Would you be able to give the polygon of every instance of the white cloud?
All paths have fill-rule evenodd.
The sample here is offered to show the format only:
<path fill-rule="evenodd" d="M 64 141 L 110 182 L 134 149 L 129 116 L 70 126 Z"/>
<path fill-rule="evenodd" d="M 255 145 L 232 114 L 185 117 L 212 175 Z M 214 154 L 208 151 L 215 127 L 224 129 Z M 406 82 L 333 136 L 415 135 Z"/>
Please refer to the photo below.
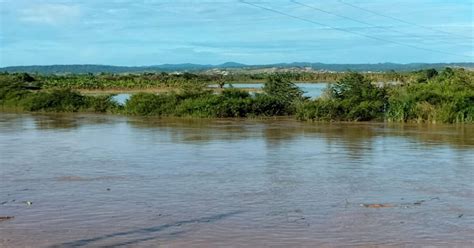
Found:
<path fill-rule="evenodd" d="M 58 25 L 70 22 L 75 20 L 80 17 L 81 13 L 80 7 L 77 5 L 53 4 L 42 4 L 40 5 L 32 6 L 22 10 L 20 10 L 20 20 L 25 22 L 43 24 L 54 25 Z"/>

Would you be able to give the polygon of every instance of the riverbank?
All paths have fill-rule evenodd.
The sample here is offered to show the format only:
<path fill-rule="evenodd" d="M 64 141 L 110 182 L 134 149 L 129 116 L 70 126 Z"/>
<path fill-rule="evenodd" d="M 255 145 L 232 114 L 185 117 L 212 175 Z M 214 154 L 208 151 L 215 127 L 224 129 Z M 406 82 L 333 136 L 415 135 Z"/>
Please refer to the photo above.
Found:
<path fill-rule="evenodd" d="M 0 104 L 6 108 L 11 108 L 34 112 L 89 112 L 108 113 L 143 116 L 164 116 L 210 118 L 293 116 L 300 120 L 309 121 L 378 121 L 401 122 L 458 123 L 470 123 L 474 121 L 474 74 L 461 70 L 448 69 L 439 73 L 426 73 L 426 77 L 418 78 L 416 82 L 400 85 L 396 84 L 380 85 L 375 84 L 363 75 L 355 73 L 348 74 L 338 82 L 328 86 L 323 97 L 312 99 L 304 94 L 303 90 L 292 82 L 279 75 L 271 75 L 262 86 L 261 92 L 248 93 L 251 89 L 242 88 L 208 89 L 206 85 L 197 83 L 178 88 L 150 88 L 148 92 L 136 92 L 122 105 L 113 100 L 113 94 L 103 94 L 108 91 L 89 91 L 79 92 L 69 89 L 39 90 L 21 78 L 16 81 L 3 81 L 0 88 Z"/>

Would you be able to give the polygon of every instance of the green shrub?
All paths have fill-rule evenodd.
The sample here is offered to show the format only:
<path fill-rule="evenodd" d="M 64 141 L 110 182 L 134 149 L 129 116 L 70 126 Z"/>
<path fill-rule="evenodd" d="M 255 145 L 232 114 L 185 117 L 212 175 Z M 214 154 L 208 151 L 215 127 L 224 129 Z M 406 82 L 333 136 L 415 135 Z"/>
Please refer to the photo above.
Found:
<path fill-rule="evenodd" d="M 18 80 L 20 79 L 15 75 L 9 75 L 0 77 L 0 105 L 17 106 L 21 100 L 28 96 L 32 92 L 28 90 L 28 86 L 23 82 Z"/>
<path fill-rule="evenodd" d="M 218 105 L 220 102 L 220 97 L 216 95 L 205 95 L 205 96 L 183 99 L 176 107 L 176 111 L 174 115 L 181 116 L 206 117 L 216 117 L 217 113 Z"/>
<path fill-rule="evenodd" d="M 113 95 L 102 95 L 98 96 L 88 96 L 85 98 L 85 102 L 86 108 L 90 111 L 103 113 L 113 111 L 119 109 L 119 105 L 113 100 Z"/>
<path fill-rule="evenodd" d="M 76 112 L 85 106 L 85 96 L 79 94 L 79 93 L 69 90 L 55 90 L 51 92 L 38 92 L 30 95 L 24 100 L 22 105 L 26 111 L 44 111 L 67 112 Z"/>
<path fill-rule="evenodd" d="M 131 98 L 126 102 L 125 107 L 125 112 L 129 114 L 136 115 L 144 115 L 142 116 L 154 115 L 159 116 L 164 115 L 168 115 L 174 112 L 175 109 L 178 102 L 177 96 L 174 94 L 160 94 L 160 95 L 149 93 L 139 93 L 131 96 Z"/>
<path fill-rule="evenodd" d="M 389 91 L 388 105 L 388 109 L 386 112 L 386 117 L 388 121 L 397 122 L 404 122 L 410 119 L 414 118 L 414 113 L 412 111 L 416 102 L 413 96 L 406 89 L 406 87 L 402 87 L 398 86 L 400 87 L 391 88 Z"/>
<path fill-rule="evenodd" d="M 298 119 L 301 120 L 327 121 L 341 120 L 343 115 L 343 111 L 341 107 L 339 102 L 333 99 L 329 99 L 325 100 L 321 99 L 317 99 L 317 100 L 305 102 L 298 106 L 296 114 Z"/>
<path fill-rule="evenodd" d="M 290 104 L 287 102 L 274 96 L 270 96 L 265 94 L 257 94 L 252 100 L 252 104 L 251 109 L 252 115 L 257 116 L 279 116 L 290 115 L 295 112 L 294 105 Z"/>
<path fill-rule="evenodd" d="M 389 121 L 406 121 L 429 122 L 457 123 L 460 122 L 472 122 L 473 118 L 474 94 L 474 80 L 469 74 L 462 70 L 455 70 L 448 68 L 439 74 L 432 72 L 427 74 L 426 81 L 393 87 L 390 91 L 389 104 L 386 116 Z"/>
<path fill-rule="evenodd" d="M 364 101 L 360 102 L 352 107 L 344 119 L 358 121 L 382 120 L 383 120 L 385 102 L 382 100 L 366 100 L 368 101 Z"/>
<path fill-rule="evenodd" d="M 250 94 L 248 92 L 241 90 L 233 88 L 228 88 L 230 89 L 224 89 L 222 92 L 222 96 L 225 98 L 249 98 L 250 96 Z"/>
<path fill-rule="evenodd" d="M 24 89 L 19 85 L 15 84 L 14 85 L 10 85 L 7 87 L 1 87 L 0 85 L 0 105 L 11 106 L 15 106 L 19 105 L 20 101 L 25 98 L 29 95 L 31 94 L 31 92 Z"/>
<path fill-rule="evenodd" d="M 303 100 L 303 91 L 297 87 L 297 86 L 288 79 L 278 74 L 268 76 L 267 80 L 264 85 L 263 90 L 268 96 L 274 97 L 279 99 L 289 104 L 293 102 Z"/>
<path fill-rule="evenodd" d="M 350 73 L 334 84 L 329 86 L 327 97 L 311 101 L 298 107 L 297 113 L 298 119 L 321 120 L 342 120 L 361 121 L 378 120 L 383 119 L 384 113 L 387 103 L 387 93 L 385 89 L 375 86 L 367 78 L 360 74 L 356 73 Z"/>

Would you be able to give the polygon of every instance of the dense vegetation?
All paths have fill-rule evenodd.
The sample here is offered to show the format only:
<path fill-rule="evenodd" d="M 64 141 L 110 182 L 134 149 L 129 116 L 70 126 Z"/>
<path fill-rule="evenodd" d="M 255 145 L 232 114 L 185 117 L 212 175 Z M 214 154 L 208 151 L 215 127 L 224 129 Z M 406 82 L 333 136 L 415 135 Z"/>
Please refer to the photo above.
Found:
<path fill-rule="evenodd" d="M 357 121 L 382 120 L 385 111 L 387 107 L 387 95 L 386 88 L 376 86 L 369 80 L 360 74 L 355 73 L 351 73 L 341 80 L 334 84 L 329 86 L 325 97 L 312 101 L 308 101 L 304 102 L 299 106 L 297 114 L 299 119 L 326 120 L 353 120 Z"/>
<path fill-rule="evenodd" d="M 221 94 L 215 94 L 211 91 L 203 88 L 185 89 L 177 93 L 173 92 L 158 95 L 149 93 L 134 94 L 125 106 L 125 113 L 135 115 L 181 116 L 206 117 L 234 117 L 277 116 L 290 115 L 295 112 L 295 103 L 302 99 L 302 92 L 291 81 L 278 77 L 272 77 L 265 83 L 264 90 L 265 93 L 252 96 L 247 92 L 232 88 L 223 90 Z"/>
<path fill-rule="evenodd" d="M 121 74 L 111 74 L 107 73 L 95 74 L 89 74 L 46 75 L 34 74 L 33 76 L 37 85 L 44 89 L 66 89 L 64 88 L 79 90 L 105 90 L 116 89 L 120 90 L 135 89 L 146 89 L 169 88 L 183 87 L 187 85 L 195 85 L 206 86 L 212 84 L 218 85 L 222 87 L 225 83 L 250 82 L 265 82 L 267 78 L 272 77 L 276 73 L 232 73 L 228 74 L 218 73 L 209 74 L 201 73 L 197 74 L 191 73 L 163 73 Z M 296 82 L 335 82 L 343 78 L 348 73 L 312 72 L 286 72 L 282 73 L 277 73 L 280 78 Z M 365 75 L 373 81 L 382 82 L 396 81 L 403 82 L 408 80 L 410 75 L 406 73 L 399 73 L 391 71 L 383 73 L 366 73 Z M 12 74 L 2 73 L 0 77 L 4 77 Z"/>
<path fill-rule="evenodd" d="M 306 101 L 299 106 L 297 113 L 298 118 L 304 120 L 337 120 L 358 121 L 381 120 L 404 122 L 408 121 L 456 123 L 463 122 L 474 122 L 474 73 L 466 71 L 447 68 L 440 73 L 433 69 L 420 71 L 414 74 L 409 82 L 403 84 L 380 87 L 373 84 L 365 77 L 359 74 L 353 73 L 329 87 L 326 96 L 313 101 Z"/>
<path fill-rule="evenodd" d="M 268 82 L 268 86 L 265 94 L 257 94 L 253 96 L 246 92 L 231 88 L 223 90 L 221 94 L 216 94 L 212 91 L 207 89 L 201 84 L 184 84 L 178 91 L 160 94 L 144 93 L 134 94 L 123 107 L 113 101 L 112 95 L 98 96 L 84 96 L 75 91 L 67 89 L 40 90 L 33 78 L 27 74 L 5 74 L 0 79 L 0 104 L 5 108 L 29 111 L 76 112 L 101 112 L 120 113 L 132 115 L 151 116 L 181 116 L 204 117 L 236 117 L 292 115 L 295 110 L 293 97 L 302 98 L 302 93 L 292 82 L 280 78 Z M 288 97 L 283 93 L 288 91 Z M 29 80 L 23 80 L 26 76 Z M 273 86 L 278 83 L 278 87 Z"/>
<path fill-rule="evenodd" d="M 6 108 L 28 111 L 79 112 L 104 112 L 146 116 L 232 117 L 280 116 L 293 115 L 302 120 L 347 121 L 369 121 L 373 120 L 402 122 L 411 121 L 443 122 L 448 123 L 474 122 L 474 73 L 460 69 L 455 70 L 448 68 L 440 72 L 433 69 L 408 74 L 404 83 L 385 86 L 374 84 L 370 77 L 357 73 L 346 73 L 335 83 L 329 86 L 324 96 L 315 100 L 306 99 L 292 81 L 290 74 L 268 74 L 262 93 L 253 95 L 233 88 L 226 89 L 218 94 L 205 88 L 209 82 L 224 82 L 222 76 L 186 74 L 181 75 L 159 74 L 148 74 L 137 77 L 132 75 L 90 75 L 50 76 L 46 78 L 53 81 L 57 77 L 70 77 L 74 83 L 86 78 L 99 81 L 108 77 L 139 83 L 143 81 L 143 85 L 164 83 L 178 90 L 162 94 L 142 93 L 134 94 L 123 107 L 114 102 L 111 95 L 99 96 L 85 96 L 67 87 L 48 87 L 45 78 L 27 74 L 9 74 L 5 73 L 0 75 L 0 105 Z"/>

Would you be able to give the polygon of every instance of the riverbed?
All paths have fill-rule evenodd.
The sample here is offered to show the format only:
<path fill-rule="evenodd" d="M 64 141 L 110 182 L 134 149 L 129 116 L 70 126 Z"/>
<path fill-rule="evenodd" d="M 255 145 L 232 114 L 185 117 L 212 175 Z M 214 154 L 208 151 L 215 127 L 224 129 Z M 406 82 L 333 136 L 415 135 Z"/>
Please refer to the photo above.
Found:
<path fill-rule="evenodd" d="M 80 114 L 30 114 L 0 113 L 0 216 L 15 217 L 0 221 L 0 247 L 284 247 L 397 246 L 472 247 L 474 243 L 474 125 L 443 125 L 368 123 L 305 123 L 286 118 L 258 119 L 162 119 Z"/>

